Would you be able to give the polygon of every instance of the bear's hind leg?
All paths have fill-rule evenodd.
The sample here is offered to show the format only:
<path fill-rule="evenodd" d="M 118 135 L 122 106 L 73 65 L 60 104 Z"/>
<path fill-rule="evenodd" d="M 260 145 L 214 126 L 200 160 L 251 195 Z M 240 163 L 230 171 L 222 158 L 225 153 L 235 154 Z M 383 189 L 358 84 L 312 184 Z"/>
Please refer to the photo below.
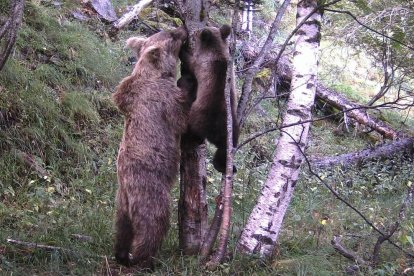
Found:
<path fill-rule="evenodd" d="M 115 223 L 116 227 L 116 232 L 115 249 L 114 247 L 116 261 L 123 265 L 128 266 L 130 265 L 129 254 L 133 237 L 133 229 L 131 221 L 128 212 L 128 203 L 127 196 L 120 186 L 117 195 L 117 202 L 116 219 Z"/>

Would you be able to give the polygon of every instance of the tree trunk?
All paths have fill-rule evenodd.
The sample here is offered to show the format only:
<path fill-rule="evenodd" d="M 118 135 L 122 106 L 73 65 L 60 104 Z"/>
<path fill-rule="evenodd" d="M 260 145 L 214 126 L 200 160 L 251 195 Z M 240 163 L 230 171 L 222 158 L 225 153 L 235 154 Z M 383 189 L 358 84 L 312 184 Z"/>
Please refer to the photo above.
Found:
<path fill-rule="evenodd" d="M 180 194 L 178 214 L 179 222 L 179 244 L 184 254 L 189 255 L 198 254 L 208 226 L 208 213 L 206 195 L 206 166 L 205 162 L 206 150 L 205 144 L 200 146 L 194 145 L 182 145 L 181 150 L 180 179 Z"/>
<path fill-rule="evenodd" d="M 237 246 L 239 252 L 246 254 L 258 254 L 262 257 L 269 257 L 273 253 L 286 210 L 290 202 L 298 176 L 303 158 L 303 151 L 306 145 L 310 122 L 285 128 L 282 132 L 276 148 L 275 155 L 265 184 L 260 193 L 258 201 L 249 218 Z M 293 76 L 290 94 L 283 120 L 284 125 L 311 120 L 311 109 L 314 103 L 315 94 L 320 35 L 320 25 L 321 15 L 317 11 L 300 28 L 296 35 L 295 52 L 293 56 Z M 298 26 L 306 16 L 314 11 L 317 6 L 317 0 L 301 0 L 297 6 L 297 22 Z"/>
<path fill-rule="evenodd" d="M 4 40 L 4 45 L 0 49 L 0 71 L 2 70 L 8 58 L 15 43 L 17 35 L 18 30 L 21 24 L 24 10 L 24 6 L 25 0 L 15 0 L 12 2 L 10 15 L 0 28 L 0 46 L 2 43 L 3 38 Z"/>
<path fill-rule="evenodd" d="M 200 145 L 193 143 L 188 143 L 181 147 L 180 189 L 180 197 L 178 209 L 179 223 L 179 242 L 184 254 L 190 255 L 199 253 L 204 237 L 208 227 L 208 214 L 205 185 L 206 185 L 206 167 L 205 163 L 206 155 L 206 147 L 204 143 Z M 199 29 L 205 26 L 208 18 L 208 12 L 209 4 L 207 0 L 196 0 L 192 1 L 176 0 L 179 10 L 189 33 L 189 48 L 190 54 L 194 47 L 194 33 Z M 182 70 L 182 74 L 186 73 Z"/>
<path fill-rule="evenodd" d="M 311 160 L 312 165 L 319 168 L 323 168 L 341 164 L 342 166 L 347 167 L 354 164 L 369 160 L 383 158 L 388 158 L 398 153 L 408 152 L 412 153 L 414 149 L 413 146 L 414 142 L 414 138 L 410 137 L 411 138 L 405 138 L 391 143 L 383 144 L 373 148 L 351 153 L 344 154 L 336 156 L 329 157 L 315 158 Z"/>

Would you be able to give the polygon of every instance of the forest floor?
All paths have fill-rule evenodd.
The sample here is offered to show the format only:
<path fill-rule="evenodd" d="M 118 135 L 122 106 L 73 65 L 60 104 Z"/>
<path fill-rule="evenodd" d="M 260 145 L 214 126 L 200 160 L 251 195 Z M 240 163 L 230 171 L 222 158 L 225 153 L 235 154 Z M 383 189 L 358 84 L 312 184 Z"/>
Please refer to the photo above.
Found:
<path fill-rule="evenodd" d="M 58 9 L 49 2 L 27 1 L 24 19 L 14 53 L 0 75 L 0 275 L 107 275 L 140 274 L 136 270 L 117 266 L 112 259 L 114 200 L 117 187 L 115 163 L 124 120 L 111 102 L 111 94 L 120 80 L 129 73 L 132 68 L 123 45 L 124 38 L 137 33 L 125 30 L 115 43 L 107 37 L 104 25 L 97 19 L 90 19 L 86 24 L 70 17 L 71 0 Z M 178 185 L 173 190 L 171 227 L 157 260 L 155 275 L 339 275 L 354 271 L 356 275 L 395 275 L 414 265 L 402 252 L 387 243 L 382 246 L 380 264 L 375 268 L 359 267 L 336 252 L 331 245 L 333 235 L 342 235 L 343 244 L 365 259 L 370 257 L 378 236 L 358 215 L 334 197 L 305 166 L 287 214 L 277 250 L 271 260 L 261 261 L 254 257 L 236 256 L 213 271 L 208 271 L 199 265 L 196 257 L 183 256 L 178 248 L 178 232 L 177 219 Z M 378 227 L 385 228 L 395 222 L 402 201 L 412 183 L 414 173 L 412 157 L 401 155 L 387 160 L 375 161 L 347 168 L 338 167 L 317 171 L 318 175 L 340 192 L 341 196 L 358 209 Z M 234 200 L 230 248 L 231 252 L 255 202 L 256 197 L 264 181 L 274 148 L 275 132 L 241 149 L 236 156 L 237 172 L 234 185 Z M 310 142 L 307 152 L 312 156 L 327 156 L 350 152 L 368 147 L 372 143 L 368 136 L 355 132 L 337 131 L 338 122 L 320 121 L 312 125 Z M 412 250 L 414 246 L 414 213 L 409 211 L 394 239 L 402 247 Z M 208 158 L 208 185 L 209 215 L 214 211 L 214 198 L 218 193 L 221 176 L 211 167 L 211 147 Z M 240 139 L 246 138 L 256 125 L 264 127 L 271 122 L 256 114 L 249 119 Z M 8 239 L 58 247 L 62 249 L 47 250 L 8 243 Z M 262 107 L 263 112 L 276 117 L 278 110 L 273 106 L 265 103 Z M 398 114 L 391 114 L 396 122 L 402 120 Z M 38 168 L 28 166 L 28 157 Z"/>

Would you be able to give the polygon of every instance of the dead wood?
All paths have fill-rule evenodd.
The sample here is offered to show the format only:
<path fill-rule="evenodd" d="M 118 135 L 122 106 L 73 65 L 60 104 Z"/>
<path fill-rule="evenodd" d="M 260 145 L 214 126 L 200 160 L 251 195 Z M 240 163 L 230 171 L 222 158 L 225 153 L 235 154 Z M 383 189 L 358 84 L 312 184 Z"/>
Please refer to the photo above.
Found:
<path fill-rule="evenodd" d="M 45 245 L 36 243 L 28 242 L 12 239 L 7 239 L 7 242 L 14 245 L 18 246 L 22 248 L 37 249 L 43 250 L 49 252 L 57 251 L 59 252 L 76 255 L 80 255 L 99 258 L 103 258 L 107 259 L 109 257 L 105 255 L 100 255 L 84 254 L 67 248 L 55 246 Z M 111 259 L 115 259 L 112 256 Z"/>
<path fill-rule="evenodd" d="M 372 148 L 356 152 L 344 154 L 336 156 L 317 158 L 311 159 L 312 165 L 319 168 L 324 168 L 334 166 L 340 164 L 345 167 L 355 164 L 370 160 L 384 158 L 388 158 L 397 154 L 401 153 L 408 152 L 412 153 L 414 149 L 414 138 L 411 137 L 402 139 L 388 143 L 382 144 Z"/>
<path fill-rule="evenodd" d="M 126 26 L 127 25 L 137 17 L 143 9 L 149 5 L 154 0 L 141 0 L 140 2 L 133 6 L 132 7 L 128 12 L 123 15 L 117 20 L 113 23 L 113 27 L 118 30 L 119 30 Z"/>
<path fill-rule="evenodd" d="M 344 247 L 341 243 L 341 237 L 339 236 L 334 236 L 332 240 L 331 239 L 331 243 L 336 251 L 345 257 L 356 262 L 361 265 L 367 265 L 368 263 L 356 254 L 356 253 L 349 250 Z"/>
<path fill-rule="evenodd" d="M 52 180 L 53 179 L 55 188 L 56 187 L 57 192 L 62 195 L 66 195 L 67 193 L 67 187 L 60 179 L 56 178 L 52 178 L 52 175 L 42 166 L 41 162 L 37 161 L 35 156 L 21 151 L 19 150 L 15 150 L 15 154 L 22 162 L 24 164 L 29 168 L 33 170 L 40 178 L 48 180 Z"/>
<path fill-rule="evenodd" d="M 359 123 L 368 127 L 378 132 L 384 137 L 388 139 L 395 139 L 399 136 L 397 132 L 389 126 L 383 122 L 379 120 L 374 117 L 370 117 L 366 111 L 362 106 L 352 102 L 348 100 L 343 96 L 335 91 L 326 87 L 319 82 L 317 85 L 317 97 L 332 106 L 342 111 L 347 110 L 346 114 L 355 120 Z"/>

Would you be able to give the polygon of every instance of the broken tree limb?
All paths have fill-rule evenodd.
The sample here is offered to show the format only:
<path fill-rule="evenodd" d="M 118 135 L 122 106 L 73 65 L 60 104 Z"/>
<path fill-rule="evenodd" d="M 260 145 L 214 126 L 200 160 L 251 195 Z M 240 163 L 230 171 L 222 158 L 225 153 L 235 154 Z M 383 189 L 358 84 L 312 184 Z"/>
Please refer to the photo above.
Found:
<path fill-rule="evenodd" d="M 138 4 L 134 5 L 130 11 L 126 13 L 120 18 L 113 23 L 114 28 L 118 29 L 118 30 L 129 24 L 132 20 L 136 18 L 144 8 L 148 6 L 154 0 L 141 0 Z"/>
<path fill-rule="evenodd" d="M 97 255 L 87 254 L 79 252 L 66 248 L 55 246 L 45 245 L 36 243 L 28 242 L 21 241 L 13 239 L 7 239 L 6 241 L 11 244 L 18 246 L 22 248 L 27 248 L 45 250 L 43 251 L 51 252 L 56 251 L 69 254 L 80 255 L 99 258 L 108 258 L 108 256 L 104 255 Z M 115 259 L 112 256 L 111 259 Z"/>
<path fill-rule="evenodd" d="M 359 162 L 376 159 L 383 158 L 389 158 L 397 153 L 406 152 L 413 152 L 414 148 L 414 138 L 413 137 L 401 139 L 390 143 L 383 144 L 373 148 L 367 149 L 361 151 L 334 156 L 330 157 L 316 158 L 311 160 L 312 165 L 319 168 L 324 168 L 340 164 L 346 167 Z"/>
<path fill-rule="evenodd" d="M 29 168 L 33 170 L 40 178 L 44 179 L 49 180 L 53 179 L 55 188 L 56 187 L 57 192 L 62 195 L 66 195 L 67 193 L 67 185 L 64 184 L 60 179 L 52 177 L 52 176 L 42 165 L 37 159 L 36 161 L 36 156 L 26 153 L 16 149 L 15 152 L 16 157 L 18 157 L 22 162 L 24 164 Z"/>
<path fill-rule="evenodd" d="M 353 103 L 348 100 L 343 96 L 336 92 L 331 89 L 329 89 L 320 83 L 317 83 L 317 97 L 332 106 L 340 110 L 348 110 L 347 115 L 355 120 L 359 123 L 364 125 L 376 131 L 386 138 L 390 139 L 394 139 L 398 138 L 398 133 L 393 129 L 383 122 L 379 120 L 374 117 L 370 117 L 367 113 L 363 106 Z"/>
<path fill-rule="evenodd" d="M 345 248 L 341 243 L 341 237 L 335 235 L 331 241 L 331 243 L 334 249 L 343 256 L 347 258 L 356 262 L 361 265 L 367 265 L 368 263 L 360 257 L 354 252 L 352 252 Z"/>

